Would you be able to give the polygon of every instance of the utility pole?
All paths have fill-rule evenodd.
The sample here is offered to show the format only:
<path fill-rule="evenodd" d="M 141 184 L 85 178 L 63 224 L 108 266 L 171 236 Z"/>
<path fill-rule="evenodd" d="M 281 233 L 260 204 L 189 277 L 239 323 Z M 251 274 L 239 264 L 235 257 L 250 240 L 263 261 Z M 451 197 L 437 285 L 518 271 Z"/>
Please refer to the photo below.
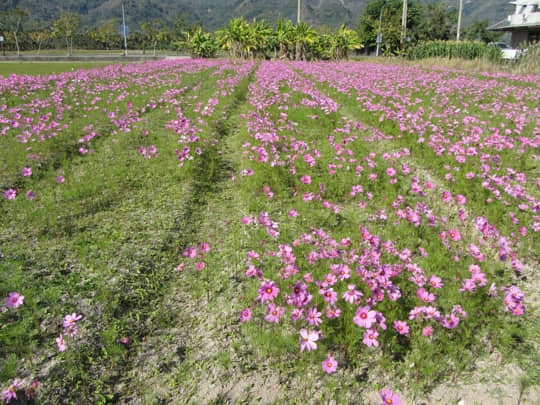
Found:
<path fill-rule="evenodd" d="M 464 0 L 459 0 L 458 22 L 457 25 L 457 35 L 456 40 L 459 41 L 460 41 L 461 22 L 462 20 L 463 1 Z"/>
<path fill-rule="evenodd" d="M 297 24 L 299 24 L 301 20 L 301 0 L 298 0 L 297 13 Z"/>
<path fill-rule="evenodd" d="M 377 46 L 376 49 L 376 56 L 379 56 L 380 54 L 380 46 L 382 42 L 382 17 L 383 11 L 386 5 L 386 1 L 385 1 L 382 6 L 380 10 L 379 23 L 379 27 L 377 36 L 376 41 Z"/>
<path fill-rule="evenodd" d="M 408 5 L 407 0 L 403 0 L 403 9 L 402 20 L 401 39 L 401 45 L 402 49 L 404 48 L 405 44 L 406 33 L 407 19 L 407 7 Z"/>
<path fill-rule="evenodd" d="M 122 14 L 123 28 L 124 46 L 124 56 L 127 56 L 127 34 L 125 22 L 124 4 L 122 1 Z"/>

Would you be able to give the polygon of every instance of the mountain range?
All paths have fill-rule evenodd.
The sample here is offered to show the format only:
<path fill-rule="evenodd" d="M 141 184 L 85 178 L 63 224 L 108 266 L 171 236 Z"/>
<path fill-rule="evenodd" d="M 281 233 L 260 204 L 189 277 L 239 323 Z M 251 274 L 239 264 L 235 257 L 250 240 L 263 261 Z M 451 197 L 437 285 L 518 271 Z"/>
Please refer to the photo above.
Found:
<path fill-rule="evenodd" d="M 204 27 L 213 30 L 225 26 L 229 18 L 244 16 L 248 21 L 254 18 L 263 19 L 272 24 L 280 17 L 296 21 L 298 0 L 0 0 L 0 11 L 16 7 L 24 9 L 27 13 L 26 25 L 35 24 L 42 26 L 50 25 L 64 11 L 72 11 L 81 15 L 81 25 L 91 27 L 112 18 L 121 19 L 122 2 L 124 5 L 127 24 L 135 27 L 144 21 L 161 18 L 171 23 L 180 16 L 187 24 L 202 23 Z M 334 28 L 345 22 L 350 27 L 356 27 L 360 16 L 370 0 L 301 0 L 301 19 L 315 26 L 328 26 Z M 464 0 L 464 26 L 476 20 L 487 20 L 492 24 L 504 18 L 514 10 L 509 0 Z M 459 0 L 445 0 L 450 7 L 457 7 Z M 419 0 L 424 3 L 432 2 L 436 0 Z"/>

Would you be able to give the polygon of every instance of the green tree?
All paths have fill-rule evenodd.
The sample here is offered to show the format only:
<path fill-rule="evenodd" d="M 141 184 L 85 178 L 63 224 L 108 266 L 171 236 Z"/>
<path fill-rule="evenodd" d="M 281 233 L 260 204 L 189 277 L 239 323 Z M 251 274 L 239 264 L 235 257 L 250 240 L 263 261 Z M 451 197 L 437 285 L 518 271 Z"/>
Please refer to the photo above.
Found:
<path fill-rule="evenodd" d="M 55 37 L 59 38 L 63 38 L 66 42 L 66 44 L 69 56 L 73 55 L 73 37 L 79 25 L 80 18 L 78 14 L 71 12 L 63 12 L 60 16 L 58 20 L 53 23 L 53 33 Z"/>
<path fill-rule="evenodd" d="M 232 58 L 243 57 L 247 57 L 244 53 L 246 45 L 249 42 L 250 30 L 249 24 L 242 17 L 229 20 L 227 26 L 216 33 L 218 37 L 221 48 L 227 51 Z"/>
<path fill-rule="evenodd" d="M 483 21 L 476 21 L 470 26 L 465 29 L 463 33 L 463 38 L 473 41 L 481 41 L 485 43 L 496 42 L 501 38 L 502 32 L 487 31 L 488 21 L 487 20 Z"/>
<path fill-rule="evenodd" d="M 454 7 L 450 7 L 445 3 L 441 1 L 434 3 L 428 3 L 421 8 L 421 17 L 417 28 L 414 32 L 414 41 L 423 40 L 448 40 L 454 37 L 452 30 L 457 18 L 456 10 Z"/>
<path fill-rule="evenodd" d="M 294 32 L 295 56 L 294 60 L 307 60 L 308 55 L 308 51 L 313 44 L 315 44 L 318 36 L 318 33 L 310 26 L 306 22 L 301 22 L 296 25 Z"/>
<path fill-rule="evenodd" d="M 348 60 L 349 51 L 357 49 L 361 49 L 361 45 L 358 34 L 356 31 L 346 28 L 345 24 L 344 24 L 333 34 L 331 44 L 331 58 L 334 60 L 339 60 L 344 59 Z"/>
<path fill-rule="evenodd" d="M 95 41 L 99 43 L 108 50 L 119 45 L 119 41 L 121 37 L 118 27 L 119 27 L 118 21 L 115 19 L 110 19 L 99 26 L 90 31 L 90 35 Z"/>
<path fill-rule="evenodd" d="M 29 32 L 28 35 L 31 40 L 35 43 L 37 44 L 37 54 L 40 54 L 41 47 L 43 42 L 48 40 L 49 39 L 53 37 L 52 32 L 48 29 L 44 28 L 40 29 L 36 26 L 34 30 Z"/>
<path fill-rule="evenodd" d="M 150 21 L 151 22 L 146 21 L 141 24 L 141 28 L 143 35 L 144 40 L 143 47 L 143 55 L 146 49 L 146 44 L 149 43 L 153 48 L 153 55 L 156 56 L 156 48 L 158 44 L 166 41 L 169 37 L 169 33 L 168 29 L 164 20 L 160 19 L 154 19 Z"/>
<path fill-rule="evenodd" d="M 211 33 L 203 31 L 202 27 L 198 26 L 193 26 L 185 32 L 183 40 L 175 43 L 176 46 L 181 49 L 187 49 L 193 58 L 207 58 L 214 57 L 219 47 L 219 40 Z"/>
<path fill-rule="evenodd" d="M 359 38 L 361 43 L 368 47 L 375 47 L 377 35 L 379 28 L 379 21 L 381 21 L 382 42 L 381 46 L 385 54 L 394 54 L 399 52 L 401 43 L 401 31 L 403 4 L 403 0 L 376 0 L 371 2 L 367 5 L 365 13 L 361 16 L 358 28 Z M 408 0 L 407 30 L 407 39 L 414 42 L 417 35 L 417 30 L 422 18 L 422 7 L 418 1 L 414 0 Z"/>
<path fill-rule="evenodd" d="M 13 39 L 16 47 L 17 56 L 20 56 L 19 39 L 18 35 L 22 28 L 22 24 L 23 20 L 27 17 L 27 13 L 23 10 L 19 8 L 14 8 L 0 13 L 0 30 L 8 32 Z"/>

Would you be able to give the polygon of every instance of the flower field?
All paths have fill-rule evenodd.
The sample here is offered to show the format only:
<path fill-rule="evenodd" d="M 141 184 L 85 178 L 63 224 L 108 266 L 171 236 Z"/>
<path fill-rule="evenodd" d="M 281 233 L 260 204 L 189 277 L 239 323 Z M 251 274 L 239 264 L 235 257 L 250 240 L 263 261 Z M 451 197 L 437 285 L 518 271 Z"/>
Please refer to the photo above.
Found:
<path fill-rule="evenodd" d="M 4 402 L 72 403 L 455 403 L 471 394 L 470 379 L 481 378 L 483 403 L 537 403 L 540 374 L 538 303 L 540 257 L 540 77 L 361 62 L 321 63 L 182 59 L 105 67 L 34 76 L 12 74 L 0 81 L 0 295 L 5 301 L 0 311 L 0 383 Z M 512 366 L 515 379 L 501 382 L 493 375 Z"/>

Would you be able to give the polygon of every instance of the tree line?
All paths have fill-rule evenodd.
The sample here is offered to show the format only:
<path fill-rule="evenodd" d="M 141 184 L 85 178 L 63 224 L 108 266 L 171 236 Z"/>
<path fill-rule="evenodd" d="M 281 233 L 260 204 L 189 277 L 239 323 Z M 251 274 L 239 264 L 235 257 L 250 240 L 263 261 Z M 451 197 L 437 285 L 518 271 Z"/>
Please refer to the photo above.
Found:
<path fill-rule="evenodd" d="M 201 24 L 187 26 L 184 18 L 179 14 L 171 25 L 158 18 L 141 22 L 128 36 L 128 47 L 155 54 L 157 49 L 186 51 L 195 57 L 211 57 L 222 51 L 235 58 L 278 58 L 296 60 L 327 59 L 332 60 L 347 59 L 350 53 L 357 51 L 370 52 L 375 48 L 378 32 L 382 35 L 381 48 L 383 54 L 396 54 L 404 51 L 407 47 L 426 40 L 449 40 L 455 38 L 457 16 L 455 8 L 442 1 L 423 4 L 416 0 L 408 0 L 407 32 L 405 45 L 401 40 L 401 30 L 402 0 L 374 0 L 369 3 L 356 28 L 352 29 L 343 25 L 335 31 L 325 27 L 314 27 L 304 22 L 296 24 L 289 20 L 281 19 L 273 26 L 262 20 L 247 21 L 242 17 L 231 19 L 226 26 L 214 32 L 207 31 Z M 70 56 L 74 46 L 80 49 L 118 50 L 124 46 L 121 30 L 121 21 L 113 18 L 93 27 L 81 27 L 79 14 L 64 11 L 49 27 L 40 27 L 34 23 L 30 28 L 25 24 L 28 14 L 18 7 L 0 13 L 0 33 L 4 38 L 4 49 L 16 52 L 35 50 L 38 54 L 42 49 L 64 48 Z M 477 21 L 462 32 L 462 38 L 487 42 L 495 41 L 499 34 L 487 31 L 488 21 Z"/>

